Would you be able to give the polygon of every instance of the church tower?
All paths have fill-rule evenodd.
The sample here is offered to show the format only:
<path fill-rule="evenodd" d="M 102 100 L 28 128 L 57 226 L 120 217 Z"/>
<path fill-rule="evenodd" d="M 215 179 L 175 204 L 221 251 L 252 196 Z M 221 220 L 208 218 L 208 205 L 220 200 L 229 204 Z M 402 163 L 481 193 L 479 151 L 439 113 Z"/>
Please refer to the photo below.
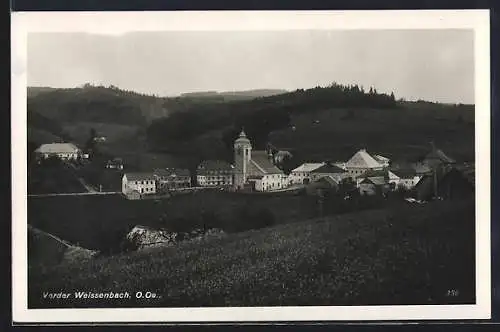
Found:
<path fill-rule="evenodd" d="M 242 189 L 247 180 L 248 165 L 251 158 L 251 150 L 252 148 L 250 140 L 247 137 L 243 129 L 240 134 L 238 138 L 235 140 L 234 145 L 235 172 L 234 184 L 236 189 Z"/>

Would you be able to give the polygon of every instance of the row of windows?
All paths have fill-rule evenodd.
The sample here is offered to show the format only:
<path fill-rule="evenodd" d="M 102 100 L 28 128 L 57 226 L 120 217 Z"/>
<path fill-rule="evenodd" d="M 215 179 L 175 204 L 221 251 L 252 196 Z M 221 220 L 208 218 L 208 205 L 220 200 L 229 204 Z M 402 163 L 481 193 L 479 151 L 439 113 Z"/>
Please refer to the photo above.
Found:
<path fill-rule="evenodd" d="M 206 177 L 207 179 L 208 180 L 213 180 L 211 181 L 219 180 L 223 180 L 228 177 L 222 176 L 210 176 Z"/>
<path fill-rule="evenodd" d="M 146 184 L 154 184 L 154 181 L 146 180 L 142 180 L 144 181 L 134 181 L 133 183 L 137 185 L 138 184 L 144 185 L 144 184 L 148 185 Z"/>
<path fill-rule="evenodd" d="M 209 170 L 204 172 L 207 174 L 216 175 L 218 174 L 225 175 L 230 175 L 232 172 L 229 170 Z"/>
<path fill-rule="evenodd" d="M 219 185 L 230 185 L 231 183 L 232 182 L 220 181 L 207 181 L 209 182 L 200 183 L 202 184 L 209 185 L 214 185 L 212 186 Z"/>
<path fill-rule="evenodd" d="M 141 188 L 140 191 L 140 193 L 149 193 L 154 191 L 154 189 L 152 188 Z"/>

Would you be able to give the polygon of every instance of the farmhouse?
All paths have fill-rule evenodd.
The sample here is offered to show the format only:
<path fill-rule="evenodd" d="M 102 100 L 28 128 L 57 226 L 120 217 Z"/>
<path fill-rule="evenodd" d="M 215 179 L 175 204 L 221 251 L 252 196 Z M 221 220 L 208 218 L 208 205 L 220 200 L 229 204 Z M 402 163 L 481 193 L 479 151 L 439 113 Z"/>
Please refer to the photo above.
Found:
<path fill-rule="evenodd" d="M 234 175 L 234 189 L 243 189 L 246 185 L 250 185 L 253 190 L 260 191 L 270 191 L 282 189 L 287 187 L 287 183 L 285 174 L 273 164 L 273 158 L 272 154 L 265 151 L 252 151 L 252 146 L 243 129 L 234 143 L 235 164 Z"/>
<path fill-rule="evenodd" d="M 361 195 L 369 195 L 382 194 L 388 191 L 389 187 L 387 181 L 378 177 L 373 177 L 371 178 L 366 178 L 362 181 L 360 182 L 359 186 L 359 190 Z"/>
<path fill-rule="evenodd" d="M 310 172 L 312 181 L 315 181 L 321 178 L 328 177 L 334 179 L 336 183 L 340 183 L 343 179 L 347 177 L 347 172 L 343 169 L 333 164 L 329 163 L 326 163 L 321 166 L 320 167 L 315 169 Z"/>
<path fill-rule="evenodd" d="M 312 176 L 311 172 L 325 165 L 325 163 L 305 163 L 292 170 L 289 176 L 289 184 L 306 184 L 310 182 Z"/>
<path fill-rule="evenodd" d="M 455 164 L 456 162 L 455 160 L 446 155 L 443 151 L 439 149 L 433 144 L 431 144 L 432 146 L 431 152 L 428 153 L 424 158 L 422 162 L 423 164 L 427 165 L 432 168 L 436 166 L 449 165 Z"/>
<path fill-rule="evenodd" d="M 425 201 L 430 200 L 436 196 L 446 199 L 451 199 L 469 197 L 474 195 L 475 189 L 475 175 L 474 169 L 457 167 L 448 167 L 443 173 L 438 176 L 426 175 L 419 181 L 415 187 L 415 198 Z"/>
<path fill-rule="evenodd" d="M 128 197 L 138 198 L 137 197 L 138 194 L 140 199 L 143 195 L 156 194 L 156 182 L 153 173 L 125 173 L 122 178 L 122 193 Z"/>
<path fill-rule="evenodd" d="M 441 167 L 445 167 L 451 165 L 455 165 L 456 161 L 450 157 L 445 154 L 442 150 L 437 148 L 432 142 L 431 145 L 431 150 L 425 155 L 420 158 L 414 163 L 414 167 L 417 172 L 417 174 L 421 175 L 425 175 L 430 174 L 436 169 L 440 169 Z"/>
<path fill-rule="evenodd" d="M 218 160 L 209 160 L 201 162 L 197 169 L 197 185 L 205 187 L 230 186 L 233 184 L 233 166 L 228 163 L 224 161 Z"/>
<path fill-rule="evenodd" d="M 351 178 L 356 178 L 370 170 L 381 170 L 385 167 L 365 150 L 367 149 L 361 149 L 354 154 L 346 163 L 346 170 Z"/>
<path fill-rule="evenodd" d="M 335 178 L 329 175 L 320 178 L 311 182 L 305 187 L 306 189 L 306 193 L 309 195 L 320 195 L 325 192 L 330 191 L 334 191 L 338 190 L 339 186 L 339 183 L 338 178 Z"/>
<path fill-rule="evenodd" d="M 191 187 L 191 175 L 188 169 L 174 168 L 164 168 L 162 169 L 155 169 L 153 173 L 155 178 L 158 191 L 173 189 L 186 188 Z"/>
<path fill-rule="evenodd" d="M 111 160 L 108 160 L 105 167 L 108 169 L 112 169 L 123 170 L 123 162 L 121 158 L 115 158 Z"/>
<path fill-rule="evenodd" d="M 356 178 L 356 185 L 359 189 L 361 183 L 366 179 L 370 180 L 374 180 L 376 183 L 380 183 L 385 182 L 383 183 L 388 184 L 393 183 L 398 180 L 398 177 L 394 174 L 385 169 L 381 169 L 383 170 L 369 170 L 364 173 Z M 392 185 L 395 187 L 396 184 Z"/>
<path fill-rule="evenodd" d="M 384 167 L 389 167 L 390 165 L 390 159 L 386 157 L 379 155 L 376 154 L 372 157 Z"/>
<path fill-rule="evenodd" d="M 49 144 L 44 144 L 39 147 L 35 150 L 35 154 L 39 157 L 45 159 L 51 157 L 57 157 L 63 160 L 76 160 L 81 155 L 82 151 L 75 145 L 71 143 L 51 143 Z"/>
<path fill-rule="evenodd" d="M 400 188 L 408 190 L 412 189 L 419 182 L 422 177 L 423 176 L 416 173 L 415 169 L 396 169 L 388 172 L 393 177 L 390 177 L 389 181 L 395 189 Z"/>

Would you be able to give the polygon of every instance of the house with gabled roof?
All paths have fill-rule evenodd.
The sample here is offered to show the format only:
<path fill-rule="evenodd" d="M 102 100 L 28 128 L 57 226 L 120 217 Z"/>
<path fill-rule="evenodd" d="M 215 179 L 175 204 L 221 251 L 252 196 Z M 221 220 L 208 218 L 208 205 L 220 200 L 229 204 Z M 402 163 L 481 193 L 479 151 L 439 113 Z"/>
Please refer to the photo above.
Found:
<path fill-rule="evenodd" d="M 148 173 L 130 172 L 124 174 L 122 178 L 122 193 L 128 197 L 136 197 L 138 194 L 140 198 L 145 195 L 156 194 L 156 182 L 153 173 Z"/>
<path fill-rule="evenodd" d="M 340 183 L 339 179 L 330 175 L 326 175 L 319 178 L 313 181 L 305 186 L 306 192 L 309 195 L 321 195 L 322 193 L 334 190 L 338 190 Z"/>
<path fill-rule="evenodd" d="M 361 195 L 371 195 L 382 194 L 388 191 L 389 189 L 389 185 L 388 183 L 385 179 L 377 177 L 375 178 L 365 178 L 360 182 L 359 186 L 359 190 Z"/>
<path fill-rule="evenodd" d="M 438 168 L 454 165 L 456 164 L 456 160 L 455 160 L 444 153 L 441 149 L 437 148 L 433 142 L 430 143 L 431 147 L 430 151 L 426 154 L 420 157 L 415 164 L 416 167 L 424 169 L 427 169 L 427 173 L 421 172 L 419 173 L 424 174 L 432 173 L 434 169 L 440 169 Z"/>
<path fill-rule="evenodd" d="M 50 143 L 48 144 L 43 144 L 35 150 L 35 154 L 39 157 L 45 159 L 52 157 L 56 157 L 65 160 L 74 160 L 78 159 L 78 157 L 82 155 L 82 151 L 73 143 Z"/>
<path fill-rule="evenodd" d="M 304 163 L 291 171 L 288 177 L 289 183 L 290 184 L 306 184 L 306 183 L 311 181 L 312 173 L 310 173 L 326 164 L 322 162 L 320 163 L 307 162 L 309 163 Z"/>
<path fill-rule="evenodd" d="M 389 167 L 390 165 L 391 160 L 389 158 L 376 154 L 374 154 L 373 157 L 376 161 L 384 167 Z"/>
<path fill-rule="evenodd" d="M 384 169 L 384 165 L 379 162 L 364 149 L 360 149 L 347 161 L 345 166 L 346 170 L 351 178 L 356 178 L 362 175 L 367 171 L 372 170 L 380 170 Z"/>
<path fill-rule="evenodd" d="M 420 180 L 424 176 L 417 173 L 415 169 L 409 168 L 405 169 L 394 169 L 390 171 L 393 176 L 390 182 L 394 184 L 394 189 L 401 188 L 408 190 L 412 189 Z"/>
<path fill-rule="evenodd" d="M 187 188 L 191 186 L 191 175 L 189 169 L 175 168 L 163 168 L 159 169 L 155 169 L 153 172 L 153 176 L 155 177 L 157 188 L 157 190 L 165 190 L 172 189 Z"/>
<path fill-rule="evenodd" d="M 348 175 L 347 171 L 333 164 L 326 162 L 328 163 L 325 163 L 321 166 L 311 171 L 311 181 L 315 181 L 321 178 L 328 177 L 334 179 L 336 183 L 340 183 L 343 179 L 347 177 Z"/>
<path fill-rule="evenodd" d="M 425 201 L 433 199 L 436 195 L 444 199 L 458 199 L 470 197 L 470 198 L 474 197 L 475 187 L 475 172 L 473 168 L 455 166 L 445 168 L 444 172 L 436 176 L 428 175 L 423 176 L 421 180 L 417 184 L 414 189 L 415 190 L 414 195 L 419 200 Z"/>
<path fill-rule="evenodd" d="M 205 160 L 198 165 L 196 173 L 196 178 L 198 186 L 207 187 L 227 187 L 233 185 L 234 171 L 234 166 L 225 161 L 221 160 Z"/>
<path fill-rule="evenodd" d="M 252 151 L 252 146 L 250 142 L 243 129 L 234 143 L 234 156 L 235 160 L 234 175 L 234 189 L 239 190 L 243 189 L 249 184 L 253 190 L 260 191 L 272 191 L 286 188 L 288 184 L 286 175 L 273 162 L 273 155 L 267 151 Z"/>

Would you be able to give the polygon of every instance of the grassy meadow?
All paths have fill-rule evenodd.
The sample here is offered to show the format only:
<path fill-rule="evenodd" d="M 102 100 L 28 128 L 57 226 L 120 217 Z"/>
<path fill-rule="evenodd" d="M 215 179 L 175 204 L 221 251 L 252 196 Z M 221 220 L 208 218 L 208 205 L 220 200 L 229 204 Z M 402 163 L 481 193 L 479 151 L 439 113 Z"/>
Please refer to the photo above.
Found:
<path fill-rule="evenodd" d="M 167 199 L 128 200 L 121 195 L 71 196 L 49 197 L 33 197 L 28 199 L 28 219 L 30 224 L 45 231 L 86 248 L 101 250 L 111 242 L 122 239 L 134 225 L 141 225 L 169 228 L 179 227 L 179 223 L 188 228 L 202 226 L 203 221 L 201 217 L 204 212 L 212 212 L 214 216 L 211 221 L 212 226 L 222 228 L 228 231 L 237 231 L 250 228 L 254 225 L 245 225 L 242 218 L 250 214 L 252 210 L 269 209 L 277 222 L 290 222 L 309 218 L 317 212 L 315 198 L 289 195 L 245 195 L 214 190 L 210 190 L 175 196 Z"/>
<path fill-rule="evenodd" d="M 399 108 L 397 109 L 334 109 L 294 114 L 291 117 L 291 124 L 295 129 L 289 128 L 271 133 L 270 139 L 277 147 L 294 151 L 305 160 L 321 160 L 325 159 L 346 160 L 359 148 L 365 148 L 371 152 L 381 154 L 395 160 L 412 160 L 429 151 L 429 142 L 434 141 L 436 145 L 448 154 L 458 160 L 474 160 L 474 110 L 448 110 Z"/>
<path fill-rule="evenodd" d="M 40 166 L 34 165 L 28 168 L 28 194 L 41 194 L 64 193 L 76 193 L 87 192 L 86 188 L 85 188 L 75 175 L 74 170 L 69 165 L 62 163 L 56 163 L 58 164 L 47 166 Z"/>
<path fill-rule="evenodd" d="M 475 225 L 474 200 L 459 202 L 439 201 L 423 205 L 408 205 L 319 218 L 233 234 L 199 243 L 185 243 L 169 248 L 159 248 L 33 271 L 29 276 L 29 307 L 158 307 L 225 306 L 354 305 L 475 304 Z M 128 291 L 133 295 L 131 300 L 44 300 L 41 293 L 48 290 L 81 291 Z M 150 291 L 159 295 L 154 299 L 134 299 L 135 291 Z M 457 290 L 456 296 L 450 297 L 449 290 Z"/>

